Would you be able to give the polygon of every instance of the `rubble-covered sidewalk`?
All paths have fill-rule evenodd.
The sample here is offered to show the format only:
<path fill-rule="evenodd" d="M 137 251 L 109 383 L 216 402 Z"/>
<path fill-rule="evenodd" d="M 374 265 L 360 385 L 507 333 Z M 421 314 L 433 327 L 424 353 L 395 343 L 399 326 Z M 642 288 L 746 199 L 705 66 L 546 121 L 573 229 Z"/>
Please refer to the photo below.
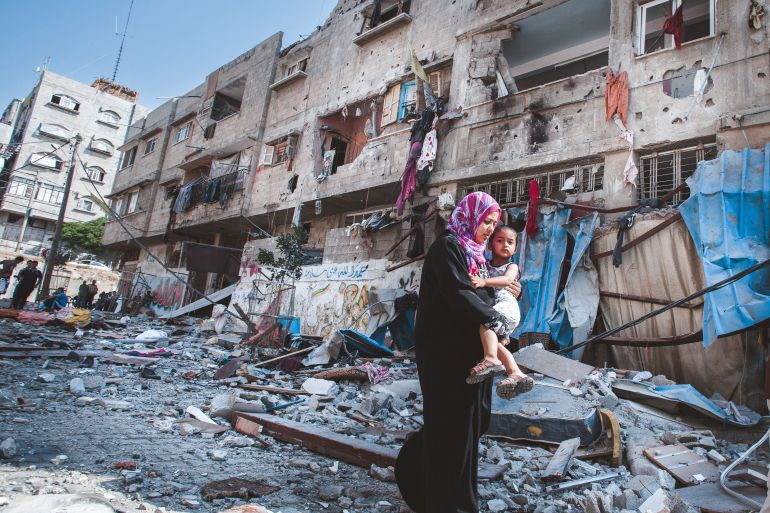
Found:
<path fill-rule="evenodd" d="M 141 317 L 114 319 L 97 317 L 81 329 L 58 319 L 42 326 L 10 319 L 0 321 L 0 364 L 3 370 L 0 397 L 0 433 L 3 462 L 0 473 L 0 503 L 5 511 L 43 511 L 67 507 L 72 511 L 199 511 L 203 512 L 294 511 L 364 512 L 408 511 L 396 487 L 393 467 L 399 446 L 421 425 L 422 404 L 415 366 L 407 351 L 388 358 L 365 358 L 350 345 L 337 346 L 338 356 L 326 365 L 303 366 L 305 356 L 321 352 L 321 340 L 294 336 L 286 348 L 247 346 L 248 335 L 216 334 L 211 323 L 188 317 L 165 321 Z M 508 402 L 495 398 L 490 433 L 482 439 L 479 494 L 482 511 L 587 512 L 670 511 L 750 511 L 718 489 L 718 474 L 763 433 L 755 413 L 725 401 L 705 400 L 724 415 L 706 415 L 682 398 L 669 398 L 661 392 L 676 385 L 664 377 L 642 372 L 594 368 L 531 346 L 516 356 L 536 379 L 535 390 Z M 760 502 L 764 501 L 765 449 L 732 475 L 739 490 Z M 726 428 L 726 422 L 750 427 Z"/>

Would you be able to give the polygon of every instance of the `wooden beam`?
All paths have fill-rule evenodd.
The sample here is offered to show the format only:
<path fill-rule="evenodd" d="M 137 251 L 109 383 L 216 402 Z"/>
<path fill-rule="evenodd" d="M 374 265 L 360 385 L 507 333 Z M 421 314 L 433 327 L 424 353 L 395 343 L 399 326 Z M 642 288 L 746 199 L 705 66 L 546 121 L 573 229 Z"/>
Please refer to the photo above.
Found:
<path fill-rule="evenodd" d="M 580 444 L 580 438 L 578 437 L 562 441 L 550 461 L 541 478 L 543 482 L 559 481 L 565 477 L 569 469 L 572 459 Z"/>
<path fill-rule="evenodd" d="M 264 385 L 246 384 L 240 384 L 239 388 L 255 391 L 265 391 L 287 395 L 310 395 L 303 390 L 294 389 L 278 387 Z"/>
<path fill-rule="evenodd" d="M 383 467 L 394 466 L 398 454 L 397 450 L 336 433 L 324 428 L 297 422 L 267 414 L 250 414 L 236 413 L 234 418 L 244 418 L 261 425 L 263 433 L 282 441 L 295 444 L 314 452 L 344 461 L 348 463 L 368 468 L 373 464 Z"/>

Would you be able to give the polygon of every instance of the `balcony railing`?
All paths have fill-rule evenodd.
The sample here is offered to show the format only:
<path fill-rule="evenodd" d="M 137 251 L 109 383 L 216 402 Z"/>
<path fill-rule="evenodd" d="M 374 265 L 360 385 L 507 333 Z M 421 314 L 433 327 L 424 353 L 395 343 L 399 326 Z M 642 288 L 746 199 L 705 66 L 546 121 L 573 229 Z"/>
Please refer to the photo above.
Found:
<path fill-rule="evenodd" d="M 214 177 L 210 177 L 191 186 L 190 201 L 187 208 L 191 208 L 201 204 L 220 202 L 221 205 L 225 205 L 230 199 L 234 192 L 245 189 L 245 183 L 249 168 L 246 166 L 226 166 L 233 170 Z"/>

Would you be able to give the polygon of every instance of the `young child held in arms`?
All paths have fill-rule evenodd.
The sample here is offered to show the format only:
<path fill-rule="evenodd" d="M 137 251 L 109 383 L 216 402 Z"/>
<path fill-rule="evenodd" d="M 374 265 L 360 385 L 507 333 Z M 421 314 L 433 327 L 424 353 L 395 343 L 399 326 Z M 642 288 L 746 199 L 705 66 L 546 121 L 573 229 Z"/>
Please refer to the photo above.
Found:
<path fill-rule="evenodd" d="M 534 381 L 520 370 L 509 350 L 505 347 L 509 342 L 509 334 L 513 332 L 520 322 L 520 311 L 516 300 L 506 287 L 518 279 L 519 270 L 517 265 L 509 261 L 515 251 L 517 234 L 511 227 L 499 225 L 490 237 L 492 254 L 492 259 L 488 266 L 488 277 L 471 276 L 471 282 L 475 288 L 492 287 L 496 289 L 496 301 L 493 308 L 501 314 L 501 320 L 494 330 L 481 325 L 480 334 L 485 358 L 471 370 L 466 382 L 470 384 L 482 382 L 489 377 L 505 373 L 508 377 L 498 382 L 496 389 L 498 395 L 506 400 L 533 389 Z"/>

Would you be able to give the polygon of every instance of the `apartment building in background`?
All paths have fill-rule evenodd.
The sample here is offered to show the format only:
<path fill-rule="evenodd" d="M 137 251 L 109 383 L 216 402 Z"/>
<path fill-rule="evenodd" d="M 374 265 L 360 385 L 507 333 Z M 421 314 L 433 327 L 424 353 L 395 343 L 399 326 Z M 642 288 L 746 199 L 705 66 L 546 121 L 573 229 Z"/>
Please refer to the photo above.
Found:
<path fill-rule="evenodd" d="M 38 83 L 24 100 L 11 102 L 2 119 L 13 126 L 6 147 L 8 155 L 0 174 L 0 247 L 7 251 L 22 251 L 29 254 L 37 254 L 50 243 L 63 199 L 65 181 L 71 157 L 75 164 L 73 180 L 65 214 L 65 222 L 84 222 L 106 215 L 94 198 L 99 198 L 93 187 L 105 196 L 111 191 L 121 156 L 117 149 L 124 141 L 128 126 L 137 118 L 143 117 L 149 110 L 136 103 L 137 92 L 104 79 L 98 79 L 89 85 L 43 70 Z M 80 142 L 74 159 L 71 152 L 75 135 L 80 135 Z"/>
<path fill-rule="evenodd" d="M 396 262 L 407 259 L 407 245 L 391 248 L 413 228 L 409 222 L 366 234 L 350 229 L 362 221 L 394 210 L 411 144 L 412 128 L 426 106 L 425 89 L 413 70 L 413 53 L 444 106 L 436 117 L 437 153 L 426 186 L 415 195 L 414 207 L 420 209 L 446 191 L 458 198 L 471 191 L 487 191 L 502 204 L 526 204 L 531 179 L 538 181 L 542 196 L 580 201 L 610 208 L 635 204 L 639 199 L 660 196 L 682 183 L 701 160 L 714 158 L 719 150 L 762 147 L 770 135 L 767 25 L 752 29 L 747 22 L 751 1 L 688 0 L 683 8 L 684 36 L 679 48 L 671 35 L 662 33 L 663 21 L 684 2 L 680 0 L 380 0 L 340 0 L 322 26 L 305 39 L 287 44 L 278 33 L 235 60 L 208 74 L 199 86 L 135 122 L 121 151 L 123 160 L 111 196 L 122 222 L 109 220 L 103 243 L 125 252 L 124 270 L 150 275 L 149 287 L 171 308 L 193 300 L 166 270 L 130 242 L 134 236 L 199 290 L 212 293 L 238 278 L 230 270 L 187 258 L 203 250 L 212 255 L 271 246 L 273 237 L 301 224 L 310 234 L 306 247 L 322 255 L 324 263 L 362 262 L 386 258 Z M 627 119 L 608 119 L 605 96 L 609 73 L 626 72 L 628 102 Z M 628 167 L 640 171 L 632 186 Z M 671 201 L 684 200 L 685 190 Z"/>

